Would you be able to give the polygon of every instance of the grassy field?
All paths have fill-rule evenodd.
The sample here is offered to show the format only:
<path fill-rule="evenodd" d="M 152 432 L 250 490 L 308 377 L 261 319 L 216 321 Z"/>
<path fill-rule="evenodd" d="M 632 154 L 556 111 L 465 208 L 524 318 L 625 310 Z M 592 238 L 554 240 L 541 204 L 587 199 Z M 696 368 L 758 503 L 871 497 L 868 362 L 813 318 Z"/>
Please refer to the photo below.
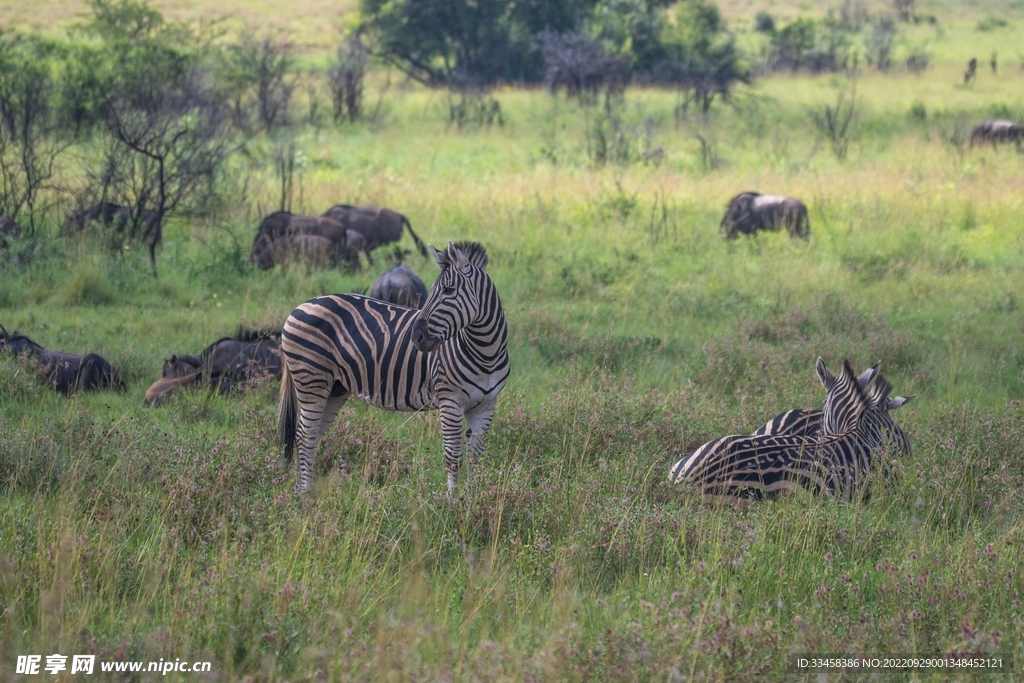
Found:
<path fill-rule="evenodd" d="M 335 202 L 382 204 L 404 212 L 425 242 L 473 238 L 485 244 L 508 317 L 513 370 L 483 457 L 465 470 L 457 499 L 446 500 L 438 416 L 389 414 L 351 402 L 321 446 L 314 495 L 299 501 L 276 445 L 277 383 L 254 386 L 239 394 L 184 393 L 164 408 L 148 409 L 140 401 L 171 353 L 194 352 L 239 326 L 279 327 L 295 305 L 315 295 L 364 288 L 390 263 L 385 251 L 364 273 L 252 270 L 247 251 L 258 220 L 254 205 L 212 222 L 169 226 L 154 279 L 144 253 L 110 256 L 88 241 L 47 240 L 31 264 L 4 261 L 0 273 L 0 323 L 54 349 L 100 352 L 121 369 L 129 390 L 65 398 L 38 386 L 25 366 L 0 355 L 0 680 L 12 680 L 18 654 L 95 654 L 99 660 L 209 660 L 211 674 L 168 674 L 167 680 L 725 681 L 817 678 L 787 673 L 796 653 L 1010 653 L 1023 668 L 1024 458 L 1024 159 L 1011 148 L 968 150 L 948 142 L 954 131 L 989 117 L 1024 117 L 1024 77 L 1010 59 L 1024 31 L 1022 7 L 930 6 L 947 28 L 935 45 L 937 66 L 920 76 L 863 74 L 856 85 L 861 109 L 848 159 L 840 163 L 810 125 L 807 110 L 833 101 L 846 79 L 800 75 L 766 79 L 712 116 L 710 169 L 689 126 L 674 124 L 672 93 L 632 89 L 606 130 L 627 162 L 593 164 L 596 111 L 537 90 L 498 90 L 504 126 L 448 128 L 446 95 L 391 79 L 375 121 L 342 128 L 303 128 L 295 138 L 306 159 L 294 209 L 319 213 Z M 782 409 L 817 406 L 824 395 L 812 372 L 819 354 L 834 368 L 847 357 L 860 369 L 879 360 L 896 393 L 918 396 L 895 416 L 915 448 L 866 502 L 847 504 L 804 496 L 721 509 L 666 481 L 670 464 L 712 437 L 752 431 Z M 730 196 L 747 189 L 800 196 L 810 207 L 812 238 L 805 244 L 774 233 L 725 243 L 717 225 Z M 971 88 L 959 85 L 967 56 L 987 57 L 997 36 L 1007 65 L 993 76 L 986 65 Z M 255 201 L 274 202 L 270 172 L 254 169 Z M 980 33 L 976 21 L 998 10 L 1010 26 Z M 430 283 L 437 267 L 416 255 L 408 263 Z M 968 676 L 921 674 L 892 680 L 949 680 Z M 386 75 L 377 73 L 367 98 L 375 104 Z M 731 3 L 727 14 L 754 14 L 759 6 Z M 337 11 L 334 5 L 311 3 L 302 12 Z M 78 10 L 55 2 L 55 19 Z M 266 3 L 265 17 L 286 12 Z"/>

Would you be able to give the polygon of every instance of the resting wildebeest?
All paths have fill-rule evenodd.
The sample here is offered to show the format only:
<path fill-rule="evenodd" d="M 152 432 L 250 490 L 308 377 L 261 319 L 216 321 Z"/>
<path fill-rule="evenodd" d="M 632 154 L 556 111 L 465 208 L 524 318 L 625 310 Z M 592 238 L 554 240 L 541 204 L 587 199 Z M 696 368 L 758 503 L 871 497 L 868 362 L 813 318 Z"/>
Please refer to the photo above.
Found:
<path fill-rule="evenodd" d="M 82 230 L 91 222 L 96 222 L 108 227 L 112 227 L 118 235 L 128 234 L 129 239 L 141 239 L 149 249 L 151 260 L 155 262 L 155 250 L 162 238 L 161 222 L 157 212 L 141 209 L 136 210 L 109 202 L 101 202 L 88 209 L 71 214 L 66 218 L 64 228 L 66 235 Z"/>
<path fill-rule="evenodd" d="M 974 127 L 970 137 L 971 148 L 977 144 L 991 143 L 994 147 L 999 142 L 1009 142 L 1016 143 L 1019 147 L 1024 141 L 1024 125 L 1012 121 L 1002 120 L 988 120 Z"/>
<path fill-rule="evenodd" d="M 358 252 L 363 249 L 365 243 L 361 235 L 347 229 L 337 221 L 327 216 L 316 217 L 312 216 L 300 216 L 283 211 L 279 211 L 266 216 L 261 222 L 253 242 L 250 259 L 254 262 L 258 262 L 259 258 L 267 253 L 267 248 L 282 238 L 300 235 L 313 235 L 326 238 L 337 244 L 337 254 L 347 259 L 354 268 L 360 268 Z"/>
<path fill-rule="evenodd" d="M 200 372 L 194 371 L 193 373 L 176 378 L 171 379 L 163 378 L 154 383 L 147 391 L 144 397 L 144 404 L 154 406 L 159 404 L 168 400 L 180 389 L 185 387 L 198 385 L 200 378 Z"/>
<path fill-rule="evenodd" d="M 720 233 L 729 240 L 741 233 L 752 234 L 759 230 L 778 230 L 784 227 L 793 237 L 808 238 L 810 231 L 807 207 L 799 200 L 789 197 L 770 195 L 761 195 L 755 192 L 745 192 L 733 197 L 720 224 Z"/>
<path fill-rule="evenodd" d="M 281 361 L 279 353 L 279 339 L 265 333 L 241 330 L 233 337 L 225 337 L 218 340 L 196 355 L 173 356 L 164 363 L 162 375 L 166 379 L 177 379 L 199 372 L 201 383 L 221 389 L 227 389 L 240 382 L 248 381 L 258 374 L 265 373 L 280 379 L 281 373 Z"/>
<path fill-rule="evenodd" d="M 0 248 L 4 248 L 8 247 L 7 237 L 15 239 L 19 238 L 22 233 L 22 228 L 18 223 L 11 219 L 0 216 Z"/>
<path fill-rule="evenodd" d="M 366 239 L 365 250 L 369 259 L 370 252 L 378 247 L 401 239 L 403 226 L 407 228 L 422 256 L 426 256 L 426 247 L 414 232 L 408 219 L 403 215 L 385 208 L 367 207 L 359 207 L 338 204 L 328 209 L 322 216 L 334 218 L 347 228 L 361 233 Z"/>
<path fill-rule="evenodd" d="M 374 282 L 370 291 L 370 297 L 394 304 L 419 309 L 427 297 L 428 291 L 424 283 L 410 268 L 399 262 L 393 269 L 380 275 Z"/>
<path fill-rule="evenodd" d="M 0 347 L 11 351 L 15 357 L 24 354 L 35 360 L 39 365 L 38 380 L 64 394 L 107 388 L 122 390 L 125 386 L 116 369 L 98 354 L 74 354 L 47 350 L 16 331 L 11 335 L 0 325 Z"/>

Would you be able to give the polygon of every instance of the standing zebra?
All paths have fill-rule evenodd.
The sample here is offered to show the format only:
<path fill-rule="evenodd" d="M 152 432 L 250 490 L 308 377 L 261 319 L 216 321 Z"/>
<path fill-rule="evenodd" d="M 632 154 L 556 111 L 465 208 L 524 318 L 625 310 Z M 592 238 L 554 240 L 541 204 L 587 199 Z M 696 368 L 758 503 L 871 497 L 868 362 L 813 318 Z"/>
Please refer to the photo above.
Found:
<path fill-rule="evenodd" d="M 824 409 L 825 433 L 815 437 L 796 436 L 738 435 L 725 437 L 706 443 L 671 467 L 670 480 L 677 482 L 686 480 L 698 484 L 706 492 L 729 496 L 753 495 L 758 496 L 801 487 L 821 493 L 833 493 L 849 499 L 861 491 L 870 470 L 872 450 L 880 445 L 875 441 L 864 415 L 885 402 L 892 387 L 879 375 L 869 393 L 864 392 L 846 360 L 839 377 L 832 377 L 820 357 L 817 362 L 820 377 L 831 377 Z"/>
<path fill-rule="evenodd" d="M 429 247 L 441 271 L 420 311 L 358 295 L 346 294 L 317 297 L 297 307 L 285 322 L 281 347 L 284 363 L 279 409 L 280 437 L 286 459 L 290 460 L 296 443 L 299 449 L 297 491 L 308 491 L 312 483 L 312 466 L 318 443 L 346 400 L 353 394 L 379 408 L 404 412 L 439 409 L 450 492 L 456 486 L 462 458 L 463 418 L 469 455 L 474 458 L 484 451 L 483 439 L 493 419 L 498 395 L 505 385 L 510 372 L 506 323 L 497 290 L 485 270 L 488 260 L 485 248 L 474 242 L 449 243 L 446 252 Z"/>
<path fill-rule="evenodd" d="M 877 432 L 879 436 L 892 452 L 908 455 L 912 454 L 909 437 L 893 420 L 890 413 L 909 402 L 916 395 L 906 396 L 888 397 L 885 401 L 866 413 L 865 418 L 869 424 L 869 429 L 872 433 Z M 794 409 L 778 415 L 756 431 L 755 436 L 792 436 L 815 437 L 822 431 L 823 411 Z M 858 384 L 862 390 L 867 390 L 879 369 L 880 363 L 870 368 L 857 378 Z M 816 366 L 820 380 L 827 389 L 835 380 L 822 363 Z"/>

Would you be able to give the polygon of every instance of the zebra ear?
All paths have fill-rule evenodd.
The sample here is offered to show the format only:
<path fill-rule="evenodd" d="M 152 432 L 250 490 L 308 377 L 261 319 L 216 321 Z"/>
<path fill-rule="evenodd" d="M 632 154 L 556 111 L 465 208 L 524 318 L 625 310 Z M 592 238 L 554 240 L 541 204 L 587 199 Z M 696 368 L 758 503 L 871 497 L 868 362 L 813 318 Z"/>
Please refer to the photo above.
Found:
<path fill-rule="evenodd" d="M 899 408 L 904 405 L 917 395 L 911 395 L 909 396 L 900 396 L 888 398 L 887 403 L 887 410 L 891 411 Z"/>
<path fill-rule="evenodd" d="M 879 361 L 876 365 L 870 368 L 856 378 L 861 390 L 866 390 L 868 386 L 880 369 L 881 361 Z"/>
<path fill-rule="evenodd" d="M 459 249 L 449 240 L 448 247 L 448 256 L 460 272 L 467 273 L 470 267 L 470 262 L 463 252 Z"/>
<path fill-rule="evenodd" d="M 440 269 L 445 270 L 453 264 L 446 253 L 441 251 L 436 250 L 433 246 L 428 244 L 428 247 L 433 255 Z"/>
<path fill-rule="evenodd" d="M 829 370 L 821 357 L 817 357 L 815 366 L 817 374 L 826 391 L 830 390 L 835 383 L 836 379 Z"/>

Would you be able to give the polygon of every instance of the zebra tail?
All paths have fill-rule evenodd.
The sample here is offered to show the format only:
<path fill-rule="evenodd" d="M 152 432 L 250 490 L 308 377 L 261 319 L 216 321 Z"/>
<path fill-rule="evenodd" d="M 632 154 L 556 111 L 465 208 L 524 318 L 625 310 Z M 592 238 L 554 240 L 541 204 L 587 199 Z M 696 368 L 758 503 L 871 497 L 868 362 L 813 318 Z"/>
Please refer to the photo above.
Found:
<path fill-rule="evenodd" d="M 425 257 L 427 254 L 425 245 L 423 243 L 413 230 L 410 221 L 402 214 L 401 219 L 403 224 L 407 228 L 415 243 L 421 255 Z"/>
<path fill-rule="evenodd" d="M 279 397 L 279 411 L 278 415 L 279 427 L 279 440 L 285 460 L 291 462 L 293 455 L 293 451 L 297 428 L 297 415 L 294 385 L 287 362 L 283 362 L 282 369 L 281 387 Z"/>

